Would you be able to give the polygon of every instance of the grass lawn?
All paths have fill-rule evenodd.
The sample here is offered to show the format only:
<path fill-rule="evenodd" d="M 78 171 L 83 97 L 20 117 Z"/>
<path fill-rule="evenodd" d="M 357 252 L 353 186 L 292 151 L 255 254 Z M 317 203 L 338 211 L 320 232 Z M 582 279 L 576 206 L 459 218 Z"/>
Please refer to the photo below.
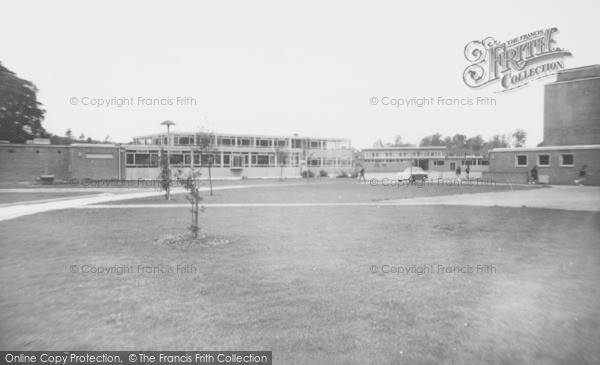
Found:
<path fill-rule="evenodd" d="M 68 349 L 72 350 L 203 349 L 273 350 L 275 363 L 435 363 L 558 364 L 595 363 L 600 359 L 597 341 L 600 336 L 600 276 L 599 215 L 594 213 L 484 207 L 320 207 L 210 209 L 201 216 L 208 234 L 233 241 L 221 246 L 174 248 L 152 242 L 163 235 L 184 233 L 189 214 L 186 208 L 164 210 L 150 209 L 67 210 L 28 216 L 0 223 L 0 349 L 29 350 Z M 361 199 L 387 199 L 390 189 L 377 191 L 367 186 L 345 189 L 317 185 L 295 196 L 300 202 L 314 194 L 323 201 L 356 199 L 356 189 L 362 189 Z M 437 274 L 438 265 L 455 267 L 494 265 L 495 274 Z M 82 265 L 129 268 L 128 274 L 81 274 Z M 434 266 L 434 273 L 390 274 L 388 267 Z M 177 265 L 195 267 L 196 273 L 138 273 L 139 266 L 176 271 Z M 258 194 L 269 197 L 268 189 L 231 190 L 249 202 Z M 229 200 L 225 193 L 214 199 Z M 79 273 L 69 272 L 74 264 Z"/>
<path fill-rule="evenodd" d="M 499 185 L 459 186 L 438 186 L 437 182 L 419 187 L 414 185 L 395 187 L 365 184 L 358 184 L 355 179 L 313 179 L 308 185 L 300 180 L 280 182 L 276 180 L 270 181 L 253 181 L 253 186 L 269 184 L 277 186 L 262 187 L 247 189 L 214 190 L 211 197 L 208 191 L 201 191 L 204 204 L 251 203 L 338 203 L 361 202 L 375 202 L 403 198 L 476 193 L 511 190 L 545 188 L 541 187 Z M 188 204 L 185 192 L 171 195 L 171 200 L 165 201 L 163 196 L 159 196 L 103 203 L 100 204 Z M 203 188 L 208 186 L 204 183 Z M 468 200 L 468 195 L 464 197 Z M 218 185 L 227 186 L 228 184 Z"/>
<path fill-rule="evenodd" d="M 4 192 L 0 192 L 0 205 L 4 204 L 8 204 L 22 202 L 31 202 L 39 200 L 60 199 L 60 198 L 75 197 L 90 196 L 98 194 L 96 193 L 87 193 L 83 191 L 81 192 L 28 192 L 24 193 Z"/>

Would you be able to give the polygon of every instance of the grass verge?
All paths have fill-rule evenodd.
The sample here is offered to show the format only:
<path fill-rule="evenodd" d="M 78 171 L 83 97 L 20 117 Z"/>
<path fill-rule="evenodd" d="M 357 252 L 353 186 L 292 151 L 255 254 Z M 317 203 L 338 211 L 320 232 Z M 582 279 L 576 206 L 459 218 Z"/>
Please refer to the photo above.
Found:
<path fill-rule="evenodd" d="M 0 349 L 22 350 L 67 348 L 72 350 L 131 349 L 272 349 L 276 363 L 526 363 L 530 364 L 591 363 L 599 359 L 600 257 L 598 214 L 549 210 L 475 207 L 368 207 L 321 207 L 214 209 L 201 216 L 207 234 L 227 240 L 225 244 L 210 246 L 170 247 L 153 242 L 159 237 L 184 233 L 188 216 L 187 209 L 151 210 L 66 210 L 0 222 L 3 240 L 0 250 Z M 438 266 L 451 267 L 494 265 L 495 274 L 437 273 Z M 387 268 L 434 266 L 436 272 L 425 274 L 385 274 Z M 130 273 L 101 275 L 81 273 L 83 267 L 132 268 Z M 177 268 L 195 268 L 195 272 L 177 272 Z M 174 272 L 160 272 L 169 266 Z"/>

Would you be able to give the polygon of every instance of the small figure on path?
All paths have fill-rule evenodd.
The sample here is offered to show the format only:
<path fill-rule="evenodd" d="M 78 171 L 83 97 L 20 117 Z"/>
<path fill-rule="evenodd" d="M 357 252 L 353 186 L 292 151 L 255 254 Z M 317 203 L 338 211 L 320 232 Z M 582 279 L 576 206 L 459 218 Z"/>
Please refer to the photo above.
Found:
<path fill-rule="evenodd" d="M 537 167 L 535 164 L 531 171 L 531 177 L 528 183 L 531 184 L 537 184 L 538 180 L 538 172 Z"/>
<path fill-rule="evenodd" d="M 364 171 L 364 166 L 361 165 L 361 167 L 359 171 L 359 178 L 358 183 L 362 182 L 361 181 L 361 178 L 366 184 L 366 179 L 364 175 L 365 169 Z"/>
<path fill-rule="evenodd" d="M 574 181 L 576 185 L 583 186 L 583 184 L 582 184 L 585 180 L 588 173 L 587 172 L 587 166 L 585 165 L 584 164 L 579 172 L 578 177 L 579 178 Z"/>

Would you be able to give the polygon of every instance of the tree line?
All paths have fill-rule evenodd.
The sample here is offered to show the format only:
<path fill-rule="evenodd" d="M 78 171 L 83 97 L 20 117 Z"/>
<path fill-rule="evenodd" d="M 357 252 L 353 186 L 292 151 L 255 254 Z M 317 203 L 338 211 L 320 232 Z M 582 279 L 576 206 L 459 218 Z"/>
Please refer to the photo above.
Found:
<path fill-rule="evenodd" d="M 449 136 L 444 137 L 441 133 L 436 133 L 425 137 L 419 142 L 419 147 L 444 146 L 449 150 L 469 150 L 475 152 L 486 152 L 494 148 L 519 147 L 525 146 L 527 136 L 527 132 L 522 129 L 517 129 L 513 134 L 498 134 L 494 135 L 486 141 L 480 134 L 472 137 L 468 137 L 463 134 L 455 134 L 453 137 Z M 376 140 L 373 145 L 374 148 L 396 147 L 415 147 L 415 145 L 410 143 L 405 143 L 400 135 L 396 135 L 393 142 L 384 143 L 381 139 Z"/>

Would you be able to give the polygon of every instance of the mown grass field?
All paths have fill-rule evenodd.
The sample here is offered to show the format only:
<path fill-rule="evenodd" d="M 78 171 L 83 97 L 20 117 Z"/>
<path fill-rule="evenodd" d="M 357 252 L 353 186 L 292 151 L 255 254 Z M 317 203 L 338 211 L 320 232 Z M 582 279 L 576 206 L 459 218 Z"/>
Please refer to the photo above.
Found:
<path fill-rule="evenodd" d="M 326 207 L 262 207 L 210 208 L 200 217 L 207 235 L 231 241 L 217 246 L 172 247 L 154 242 L 157 238 L 184 233 L 190 217 L 187 208 L 111 209 L 64 210 L 0 222 L 0 348 L 4 350 L 62 349 L 79 350 L 153 349 L 217 350 L 222 349 L 273 350 L 274 363 L 330 363 L 589 364 L 600 362 L 597 340 L 600 336 L 600 249 L 599 214 L 523 208 L 471 207 L 330 206 Z M 232 202 L 376 201 L 398 197 L 390 188 L 351 187 L 343 184 L 315 185 L 301 190 L 291 186 L 293 194 L 281 189 L 246 189 L 223 191 L 205 201 Z M 438 265 L 454 267 L 494 265 L 495 274 L 437 273 Z M 102 275 L 81 272 L 83 266 L 133 268 L 130 273 Z M 432 266 L 436 269 L 432 273 L 386 274 L 393 267 Z M 147 268 L 174 268 L 174 273 L 146 272 Z M 196 268 L 194 273 L 176 273 L 176 266 Z M 427 194 L 427 189 L 413 190 L 414 194 Z"/>
<path fill-rule="evenodd" d="M 384 186 L 380 183 L 374 186 L 368 182 L 359 184 L 353 179 L 313 179 L 307 184 L 304 180 L 297 179 L 282 181 L 250 181 L 240 182 L 244 188 L 225 190 L 220 190 L 220 188 L 230 185 L 222 181 L 215 184 L 212 197 L 207 190 L 201 192 L 203 204 L 288 203 L 353 203 L 376 202 L 395 199 L 449 195 L 464 195 L 467 200 L 470 194 L 489 192 L 544 188 L 539 186 L 518 186 L 482 184 L 476 185 L 476 181 L 469 185 L 461 186 L 457 184 L 450 186 L 439 185 L 436 181 L 423 185 L 412 184 L 399 186 Z M 161 196 L 102 203 L 107 205 L 120 204 L 183 204 L 188 203 L 185 193 L 173 194 L 168 202 Z M 203 182 L 199 185 L 203 189 L 208 189 L 208 184 Z"/>

